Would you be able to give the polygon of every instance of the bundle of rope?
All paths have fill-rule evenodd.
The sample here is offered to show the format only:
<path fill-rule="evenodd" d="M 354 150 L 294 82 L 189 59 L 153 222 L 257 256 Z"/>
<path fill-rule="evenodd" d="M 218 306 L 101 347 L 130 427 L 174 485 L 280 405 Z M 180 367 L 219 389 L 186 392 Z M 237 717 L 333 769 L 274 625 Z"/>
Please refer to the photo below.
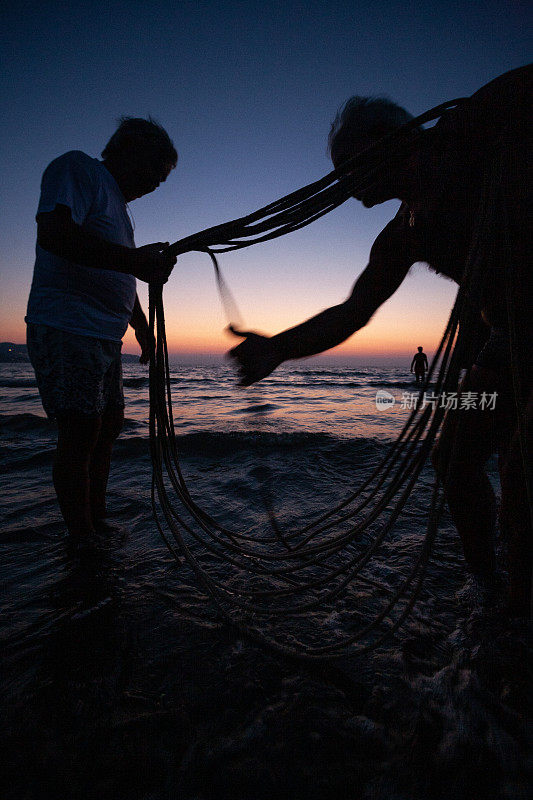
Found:
<path fill-rule="evenodd" d="M 180 465 L 179 441 L 175 434 L 169 360 L 166 339 L 162 286 L 150 285 L 149 324 L 155 339 L 150 361 L 150 445 L 153 468 L 152 499 L 155 521 L 168 547 L 180 564 L 184 558 L 224 619 L 242 631 L 281 652 L 311 660 L 328 659 L 371 650 L 396 631 L 411 612 L 422 587 L 444 503 L 443 486 L 435 479 L 424 537 L 407 569 L 399 570 L 394 586 L 377 581 L 372 570 L 373 562 L 406 505 L 428 457 L 444 415 L 442 405 L 417 403 L 398 437 L 371 475 L 341 503 L 296 529 L 284 533 L 273 514 L 269 512 L 265 531 L 226 527 L 205 511 L 191 495 Z M 334 209 L 390 165 L 390 158 L 404 158 L 412 144 L 410 133 L 414 127 L 435 118 L 464 101 L 456 100 L 430 110 L 319 180 L 247 216 L 187 237 L 170 246 L 176 255 L 192 250 L 206 252 L 212 260 L 223 300 L 228 307 L 228 297 L 215 254 L 241 248 L 297 230 Z M 457 390 L 464 346 L 477 323 L 476 294 L 484 258 L 483 245 L 493 218 L 499 175 L 487 175 L 478 214 L 479 224 L 472 240 L 463 280 L 420 396 L 431 383 L 435 395 Z M 316 644 L 316 631 L 308 631 L 304 623 L 315 610 L 330 608 L 356 584 L 372 593 L 372 618 L 353 608 L 353 617 L 361 623 L 356 631 L 335 632 L 329 642 L 324 628 Z M 223 580 L 219 577 L 221 562 L 228 567 Z"/>

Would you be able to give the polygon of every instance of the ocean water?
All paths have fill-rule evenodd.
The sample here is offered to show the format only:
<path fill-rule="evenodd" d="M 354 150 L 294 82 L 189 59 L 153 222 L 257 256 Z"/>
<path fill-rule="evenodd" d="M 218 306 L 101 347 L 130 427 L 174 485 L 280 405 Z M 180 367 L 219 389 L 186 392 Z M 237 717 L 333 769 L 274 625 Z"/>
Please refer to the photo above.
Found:
<path fill-rule="evenodd" d="M 126 424 L 115 450 L 109 487 L 109 518 L 122 527 L 101 534 L 90 552 L 80 555 L 70 549 L 50 480 L 56 427 L 44 417 L 30 364 L 0 365 L 0 433 L 3 507 L 0 540 L 3 561 L 2 634 L 3 647 L 4 749 L 8 766 L 3 797 L 22 798 L 260 798 L 304 797 L 309 798 L 525 798 L 524 768 L 525 631 L 494 608 L 481 607 L 474 598 L 455 598 L 466 577 L 457 535 L 445 512 L 418 603 L 400 631 L 369 653 L 347 655 L 332 663 L 308 663 L 272 650 L 223 618 L 186 562 L 177 563 L 164 544 L 153 519 L 150 498 L 151 466 L 148 447 L 148 380 L 145 366 L 124 364 Z M 183 474 L 192 498 L 222 525 L 261 537 L 271 532 L 267 511 L 270 507 L 285 536 L 322 514 L 357 488 L 386 453 L 410 413 L 404 402 L 416 390 L 406 364 L 310 360 L 283 366 L 257 388 L 239 390 L 230 364 L 220 361 L 172 361 L 171 378 L 176 430 Z M 315 647 L 344 640 L 369 621 L 416 557 L 424 540 L 433 473 L 426 465 L 400 520 L 359 579 L 327 602 L 298 617 L 280 621 L 244 620 L 267 635 Z M 214 579 L 229 586 L 243 579 L 230 564 L 191 540 L 190 545 Z M 387 391 L 396 401 L 381 410 L 376 406 L 376 392 Z M 496 463 L 489 462 L 489 476 L 497 487 Z"/>

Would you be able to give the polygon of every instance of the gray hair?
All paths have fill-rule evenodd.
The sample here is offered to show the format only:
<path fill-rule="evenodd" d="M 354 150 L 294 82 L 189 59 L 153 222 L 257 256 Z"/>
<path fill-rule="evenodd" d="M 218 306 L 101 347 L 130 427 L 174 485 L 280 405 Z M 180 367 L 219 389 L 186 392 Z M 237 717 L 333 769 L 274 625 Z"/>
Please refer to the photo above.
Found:
<path fill-rule="evenodd" d="M 152 158 L 158 165 L 171 164 L 175 168 L 178 158 L 177 152 L 168 134 L 162 126 L 150 117 L 148 119 L 127 117 L 120 117 L 119 126 L 106 145 L 102 153 L 102 158 L 112 158 L 116 155 L 127 153 L 132 155 L 149 153 Z"/>
<path fill-rule="evenodd" d="M 386 97 L 371 97 L 353 96 L 340 108 L 332 124 L 328 139 L 328 150 L 334 164 L 338 166 L 354 156 L 359 149 L 365 148 L 413 119 L 412 115 L 403 108 Z"/>

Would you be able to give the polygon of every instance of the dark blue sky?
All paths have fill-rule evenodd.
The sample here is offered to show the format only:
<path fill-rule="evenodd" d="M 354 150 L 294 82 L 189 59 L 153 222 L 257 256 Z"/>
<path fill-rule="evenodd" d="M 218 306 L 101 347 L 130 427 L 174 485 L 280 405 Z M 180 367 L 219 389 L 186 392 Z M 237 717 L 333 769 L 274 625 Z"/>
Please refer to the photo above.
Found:
<path fill-rule="evenodd" d="M 449 98 L 470 94 L 494 76 L 531 60 L 531 26 L 524 2 L 386 2 L 189 2 L 19 3 L 3 14 L 1 35 L 5 86 L 1 132 L 3 216 L 0 225 L 0 261 L 5 309 L 0 338 L 24 339 L 23 315 L 32 272 L 36 208 L 41 173 L 50 159 L 72 148 L 98 156 L 120 115 L 154 116 L 168 129 L 180 154 L 178 168 L 158 192 L 133 204 L 137 243 L 180 238 L 199 229 L 244 214 L 330 171 L 325 139 L 337 108 L 350 94 L 388 94 L 415 114 Z M 365 263 L 372 240 L 398 205 L 391 202 L 369 211 L 353 201 L 307 229 L 282 240 L 224 257 L 223 267 L 248 325 L 274 332 L 344 298 Z M 166 290 L 167 313 L 175 347 L 224 346 L 222 317 L 207 259 L 193 255 L 183 257 Z M 352 340 L 350 349 L 381 350 L 387 330 L 395 324 L 398 346 L 412 351 L 433 317 L 437 335 L 454 293 L 452 285 L 416 266 L 402 289 L 365 332 Z"/>

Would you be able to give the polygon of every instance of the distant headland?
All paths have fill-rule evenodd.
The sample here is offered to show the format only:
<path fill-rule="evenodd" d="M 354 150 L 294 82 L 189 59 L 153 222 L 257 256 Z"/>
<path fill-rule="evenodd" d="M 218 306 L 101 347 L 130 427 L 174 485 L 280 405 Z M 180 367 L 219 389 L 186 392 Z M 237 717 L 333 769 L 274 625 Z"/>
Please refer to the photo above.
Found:
<path fill-rule="evenodd" d="M 10 342 L 0 342 L 0 363 L 18 363 L 29 362 L 29 359 L 26 344 L 17 344 Z M 123 353 L 122 358 L 123 362 L 128 363 L 138 363 L 139 357 L 138 355 Z"/>

